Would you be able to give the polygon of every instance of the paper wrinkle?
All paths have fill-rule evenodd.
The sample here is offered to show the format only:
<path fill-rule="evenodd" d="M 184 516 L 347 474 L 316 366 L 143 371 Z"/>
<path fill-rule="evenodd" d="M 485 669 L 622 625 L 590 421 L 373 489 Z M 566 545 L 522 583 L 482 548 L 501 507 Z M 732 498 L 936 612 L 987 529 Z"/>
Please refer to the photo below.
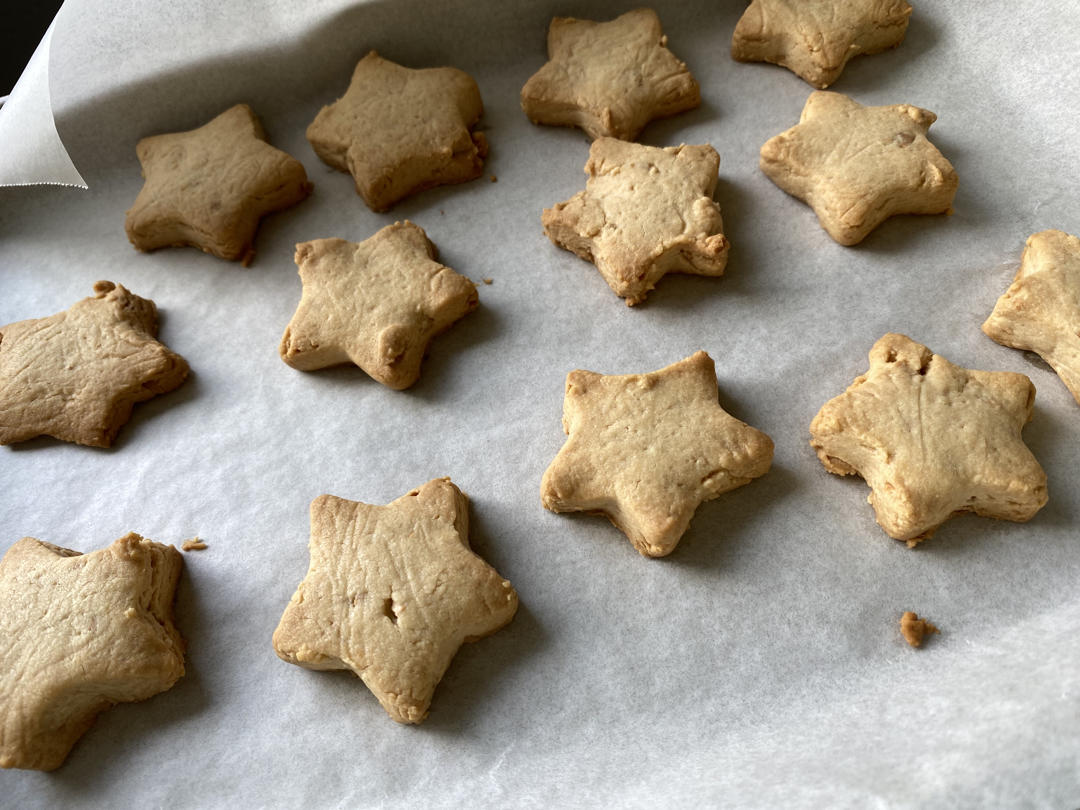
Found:
<path fill-rule="evenodd" d="M 63 5 L 43 37 L 7 100 L 0 109 L 0 186 L 59 185 L 87 189 L 87 184 L 73 163 L 58 134 L 52 108 L 50 86 L 50 57 L 53 34 Z"/>

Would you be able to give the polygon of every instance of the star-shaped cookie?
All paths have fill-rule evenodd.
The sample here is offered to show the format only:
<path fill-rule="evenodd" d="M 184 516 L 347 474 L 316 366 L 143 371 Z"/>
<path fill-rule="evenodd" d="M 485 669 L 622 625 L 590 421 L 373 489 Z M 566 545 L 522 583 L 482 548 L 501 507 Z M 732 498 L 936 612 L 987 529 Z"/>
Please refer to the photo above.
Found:
<path fill-rule="evenodd" d="M 287 364 L 301 370 L 312 370 L 351 361 L 380 383 L 399 390 L 410 386 L 418 380 L 421 360 L 431 339 L 477 306 L 477 290 L 470 280 L 436 261 L 436 250 L 423 230 L 407 220 L 385 227 L 360 244 L 334 238 L 297 244 L 295 258 L 303 285 L 300 303 L 282 338 L 278 353 Z"/>
<path fill-rule="evenodd" d="M 778 187 L 809 204 L 830 236 L 842 245 L 856 245 L 886 218 L 900 214 L 934 214 L 950 212 L 958 181 L 954 168 L 928 140 L 925 134 L 937 117 L 932 112 L 908 105 L 866 107 L 839 93 L 815 91 L 808 97 L 799 124 L 767 141 L 760 150 L 760 168 Z"/>
<path fill-rule="evenodd" d="M 448 67 L 412 70 L 382 58 L 373 50 L 357 64 L 345 95 L 333 104 L 323 107 L 307 130 L 307 137 L 317 155 L 331 167 L 353 175 L 357 191 L 373 211 L 384 211 L 406 196 L 435 186 L 465 182 L 481 175 L 488 146 L 482 133 L 472 132 L 484 110 L 476 82 L 464 71 Z"/>
<path fill-rule="evenodd" d="M 246 266 L 254 255 L 253 242 L 261 217 L 305 200 L 312 188 L 301 163 L 268 143 L 259 119 L 248 105 L 239 103 L 196 130 L 159 135 L 142 139 L 135 147 L 146 182 L 126 216 L 125 228 L 132 245 L 144 252 L 163 247 L 190 245 L 226 260 L 242 260 Z"/>
<path fill-rule="evenodd" d="M 97 714 L 117 703 L 143 700 L 170 688 L 184 673 L 184 643 L 172 621 L 172 603 L 183 564 L 179 551 L 131 533 L 106 548 L 85 555 L 26 537 L 14 544 L 0 561 L 0 767 L 51 770 L 60 766 L 79 737 L 92 725 Z"/>
<path fill-rule="evenodd" d="M 1046 230 L 1030 236 L 1013 283 L 999 299 L 992 313 L 982 326 L 984 333 L 1003 345 L 1036 352 L 1051 365 L 1080 404 L 1080 239 L 1058 230 Z"/>
<path fill-rule="evenodd" d="M 782 65 L 819 89 L 824 89 L 837 80 L 849 60 L 856 55 L 877 53 L 899 45 L 903 41 L 912 9 L 904 0 L 753 0 L 737 24 L 732 38 L 732 56 L 739 61 L 764 61 Z"/>
<path fill-rule="evenodd" d="M 584 511 L 603 514 L 624 533 L 640 553 L 654 558 L 670 554 L 683 536 L 698 505 L 766 473 L 771 465 L 774 445 L 768 436 L 727 414 L 719 405 L 714 363 L 707 353 L 702 351 L 657 371 L 643 374 L 605 375 L 576 369 L 567 375 L 563 422 L 568 439 L 544 474 L 540 490 L 544 507 L 555 512 Z"/>
<path fill-rule="evenodd" d="M 0 444 L 10 444 L 43 435 L 91 446 L 108 447 L 130 416 L 133 404 L 177 388 L 189 373 L 186 361 L 155 339 L 158 327 L 157 312 L 154 302 L 140 297 L 109 281 L 98 281 L 94 286 L 94 296 L 75 303 L 69 310 L 44 318 L 17 322 L 0 328 Z"/>
<path fill-rule="evenodd" d="M 323 494 L 311 503 L 310 567 L 283 615 L 273 637 L 273 647 L 282 660 L 315 670 L 350 669 L 360 677 L 395 721 L 418 724 L 426 717 L 435 689 L 461 644 L 492 634 L 510 622 L 517 610 L 518 596 L 510 584 L 470 549 L 468 542 L 468 500 L 448 478 L 436 479 L 382 507 Z"/>
<path fill-rule="evenodd" d="M 891 536 L 913 546 L 932 535 L 939 525 L 952 515 L 964 512 L 1021 522 L 1029 520 L 1047 501 L 1046 474 L 1021 439 L 1021 428 L 1031 419 L 1035 390 L 1028 377 L 1016 373 L 969 370 L 955 365 L 904 335 L 887 334 L 875 343 L 870 353 L 870 368 L 843 393 L 825 404 L 810 424 L 811 444 L 827 471 L 840 475 L 860 474 L 872 490 L 868 500 L 874 508 L 878 524 Z"/>
<path fill-rule="evenodd" d="M 656 13 L 650 9 L 636 9 L 608 22 L 601 22 L 555 17 L 550 24 L 547 41 L 549 62 L 530 78 L 521 91 L 521 106 L 533 123 L 581 127 L 591 138 L 608 137 L 632 140 L 651 119 L 671 116 L 700 106 L 699 86 L 685 65 L 667 49 L 667 41 Z"/>
<path fill-rule="evenodd" d="M 659 148 L 602 137 L 593 142 L 585 167 L 586 189 L 567 201 L 542 211 L 544 230 L 552 242 L 594 263 L 613 291 L 631 305 L 640 303 L 666 273 L 677 272 L 720 277 L 725 269 L 729 244 L 722 232 L 721 212 L 711 197 L 716 187 L 719 156 L 709 144 Z"/>

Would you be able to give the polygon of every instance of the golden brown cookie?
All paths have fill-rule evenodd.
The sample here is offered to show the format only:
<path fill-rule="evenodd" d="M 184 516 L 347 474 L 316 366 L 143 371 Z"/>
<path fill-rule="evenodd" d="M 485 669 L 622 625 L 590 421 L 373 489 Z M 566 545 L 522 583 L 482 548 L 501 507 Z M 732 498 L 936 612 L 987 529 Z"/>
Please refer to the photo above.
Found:
<path fill-rule="evenodd" d="M 353 175 L 357 191 L 373 211 L 384 211 L 406 196 L 435 186 L 465 182 L 481 176 L 488 145 L 482 133 L 472 132 L 484 110 L 476 82 L 465 72 L 449 67 L 413 70 L 383 59 L 373 50 L 357 64 L 345 95 L 333 104 L 323 107 L 307 130 L 307 137 L 317 155 L 331 167 Z"/>
<path fill-rule="evenodd" d="M 593 142 L 585 167 L 586 189 L 567 201 L 542 211 L 544 230 L 552 242 L 595 264 L 613 291 L 631 305 L 640 303 L 665 273 L 677 272 L 720 277 L 725 269 L 729 244 L 722 232 L 721 212 L 712 198 L 717 182 L 719 156 L 710 145 L 658 148 L 601 137 Z"/>
<path fill-rule="evenodd" d="M 903 0 L 753 0 L 740 19 L 734 31 L 731 48 L 733 58 L 740 61 L 764 61 L 782 65 L 819 89 L 824 89 L 837 80 L 849 60 L 856 55 L 877 53 L 896 46 L 903 42 L 912 8 Z"/>
<path fill-rule="evenodd" d="M 774 445 L 768 436 L 727 414 L 718 403 L 718 390 L 713 361 L 704 351 L 657 371 L 643 374 L 605 375 L 576 369 L 567 375 L 563 422 L 568 439 L 544 474 L 540 489 L 543 506 L 555 512 L 583 511 L 602 514 L 626 535 L 642 555 L 659 558 L 673 552 L 699 504 L 766 474 L 771 464 Z"/>
<path fill-rule="evenodd" d="M 149 251 L 168 246 L 193 246 L 221 258 L 249 263 L 254 254 L 253 241 L 262 216 L 287 208 L 305 199 L 312 192 L 302 163 L 269 144 L 258 118 L 248 105 L 239 103 L 196 130 L 159 135 L 140 140 L 136 150 L 146 182 L 128 213 L 124 224 L 130 241 L 138 250 Z"/>
<path fill-rule="evenodd" d="M 865 107 L 841 94 L 821 91 L 810 93 L 798 125 L 765 142 L 760 153 L 760 168 L 778 187 L 809 204 L 830 236 L 842 245 L 856 245 L 884 220 L 898 214 L 936 214 L 950 212 L 958 181 L 954 168 L 925 137 L 936 116 L 929 111 L 908 105 Z"/>
<path fill-rule="evenodd" d="M 106 280 L 94 284 L 94 296 L 80 301 L 67 310 L 45 318 L 17 322 L 0 328 L 0 444 L 9 444 L 44 435 L 89 446 L 110 447 L 121 426 L 128 421 L 134 404 L 173 390 L 183 382 L 189 372 L 187 362 L 155 339 L 158 327 L 156 304 Z"/>
<path fill-rule="evenodd" d="M 636 9 L 608 22 L 602 22 L 556 17 L 551 22 L 547 38 L 549 62 L 530 78 L 521 91 L 521 106 L 533 123 L 581 127 L 591 138 L 608 137 L 632 140 L 651 119 L 674 115 L 700 106 L 699 86 L 685 65 L 667 49 L 667 41 L 656 13 L 650 9 Z"/>
<path fill-rule="evenodd" d="M 919 648 L 928 635 L 941 633 L 937 627 L 924 619 L 920 619 L 916 613 L 909 611 L 902 614 L 900 622 L 901 633 L 906 642 L 912 647 Z"/>
<path fill-rule="evenodd" d="M 130 533 L 107 548 L 84 554 L 25 537 L 13 545 L 0 561 L 0 767 L 51 770 L 60 766 L 77 740 L 93 723 L 97 714 L 117 703 L 143 700 L 168 689 L 184 674 L 184 642 L 173 623 L 172 606 L 183 563 L 177 550 Z"/>
<path fill-rule="evenodd" d="M 1003 345 L 1036 352 L 1055 370 L 1079 404 L 1080 402 L 1080 239 L 1058 230 L 1045 230 L 1029 237 L 1019 267 L 1012 284 L 999 299 L 992 313 L 982 326 L 984 333 Z"/>
<path fill-rule="evenodd" d="M 304 287 L 300 303 L 283 336 L 278 352 L 286 363 L 300 370 L 311 370 L 352 361 L 377 381 L 395 389 L 404 389 L 418 380 L 421 360 L 431 339 L 477 306 L 477 290 L 470 280 L 436 261 L 436 250 L 422 229 L 407 220 L 385 227 L 363 242 L 355 243 L 340 239 L 323 239 L 297 244 L 295 258 Z"/>
<path fill-rule="evenodd" d="M 322 494 L 311 503 L 310 568 L 286 609 L 273 637 L 273 647 L 282 660 L 315 670 L 349 669 L 359 676 L 397 723 L 419 723 L 426 717 L 436 687 L 461 644 L 490 635 L 511 621 L 519 603 L 513 587 L 468 547 L 468 499 L 446 478 L 436 479 L 382 507 Z"/>
<path fill-rule="evenodd" d="M 1046 474 L 1021 439 L 1021 428 L 1031 419 L 1035 390 L 1028 377 L 1016 373 L 969 370 L 955 365 L 904 335 L 887 334 L 872 346 L 869 371 L 856 379 L 846 391 L 825 404 L 811 423 L 811 444 L 827 471 L 840 475 L 859 474 L 873 490 L 868 499 L 875 511 L 877 522 L 891 537 L 906 541 L 910 548 L 931 536 L 940 524 L 953 515 L 964 512 L 1020 522 L 1029 520 L 1047 501 Z"/>

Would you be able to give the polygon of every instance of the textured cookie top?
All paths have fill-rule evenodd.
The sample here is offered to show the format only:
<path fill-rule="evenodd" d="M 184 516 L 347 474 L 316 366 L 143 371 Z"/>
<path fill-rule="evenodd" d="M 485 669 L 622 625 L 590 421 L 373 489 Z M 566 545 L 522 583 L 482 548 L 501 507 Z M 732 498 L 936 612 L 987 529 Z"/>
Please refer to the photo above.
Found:
<path fill-rule="evenodd" d="M 11 547 L 0 562 L 0 767 L 50 770 L 59 766 L 99 712 L 115 703 L 142 700 L 167 689 L 184 673 L 183 642 L 172 621 L 172 603 L 183 563 L 179 551 L 130 533 L 103 550 L 83 554 L 26 537 Z"/>
<path fill-rule="evenodd" d="M 614 292 L 631 305 L 640 303 L 665 273 L 678 272 L 717 276 L 724 272 L 729 244 L 722 232 L 721 212 L 712 197 L 716 185 L 719 156 L 710 145 L 657 148 L 601 137 L 593 142 L 585 168 L 587 188 L 570 199 L 543 211 L 542 219 L 546 234 L 556 244 L 594 263 Z"/>
<path fill-rule="evenodd" d="M 358 62 L 345 95 L 333 104 L 323 107 L 307 130 L 307 137 L 318 156 L 330 166 L 353 175 L 357 190 L 371 209 L 383 212 L 403 197 L 433 186 L 467 181 L 480 175 L 488 146 L 482 134 L 470 132 L 484 111 L 476 81 L 461 70 L 447 67 L 413 70 L 388 61 L 372 51 Z"/>
<path fill-rule="evenodd" d="M 364 242 L 356 243 L 340 239 L 323 239 L 297 244 L 295 258 L 304 287 L 300 303 L 283 336 L 278 352 L 286 363 L 303 371 L 352 361 L 379 382 L 395 389 L 404 389 L 418 380 L 421 360 L 431 338 L 477 306 L 477 290 L 470 280 L 434 260 L 437 252 L 422 229 L 408 221 L 386 226 Z"/>
<path fill-rule="evenodd" d="M 904 335 L 887 334 L 875 343 L 869 355 L 870 368 L 843 393 L 825 404 L 811 423 L 811 445 L 828 471 L 842 475 L 859 474 L 868 482 L 878 523 L 889 535 L 913 545 L 931 536 L 938 526 L 953 514 L 964 512 L 1017 521 L 1028 521 L 1047 501 L 1046 474 L 1021 439 L 1021 428 L 1030 420 L 1036 390 L 1027 377 L 1018 373 L 969 370 L 955 365 Z"/>
<path fill-rule="evenodd" d="M 925 135 L 937 117 L 931 112 L 909 105 L 866 107 L 839 93 L 816 91 L 808 97 L 798 125 L 765 142 L 760 151 L 760 168 L 778 187 L 810 204 L 828 234 L 840 244 L 851 245 L 860 242 L 880 223 L 892 215 L 949 212 L 958 182 L 954 168 L 929 141 Z"/>
<path fill-rule="evenodd" d="M 312 187 L 300 162 L 269 144 L 255 112 L 246 104 L 236 105 L 196 130 L 153 136 L 140 140 L 136 148 L 146 182 L 127 215 L 125 226 L 130 242 L 140 250 L 147 251 L 166 246 L 190 245 L 227 260 L 243 260 L 246 265 L 254 254 L 253 241 L 261 216 L 293 205 L 308 197 Z"/>
<path fill-rule="evenodd" d="M 876 53 L 898 45 L 904 38 L 912 8 L 903 0 L 753 0 L 737 24 L 732 38 L 732 56 L 739 61 L 766 61 L 784 66 L 814 86 L 822 90 L 837 80 L 848 61 L 856 55 Z"/>
<path fill-rule="evenodd" d="M 659 19 L 652 9 L 636 9 L 608 22 L 601 22 L 557 17 L 552 20 L 548 34 L 548 62 L 528 80 L 521 92 L 521 105 L 528 117 L 535 123 L 580 127 L 593 139 L 604 136 L 632 140 L 651 119 L 673 115 L 697 107 L 700 103 L 700 89 L 687 67 L 668 50 Z"/>
<path fill-rule="evenodd" d="M 1032 235 L 1027 241 L 1020 266 L 1010 287 L 999 299 L 992 313 L 982 326 L 982 330 L 997 342 L 1019 349 L 1035 351 L 1051 365 L 1080 404 L 1080 239 L 1058 230 L 1047 230 Z"/>
<path fill-rule="evenodd" d="M 119 429 L 129 418 L 133 404 L 177 388 L 189 373 L 186 361 L 157 341 L 157 311 L 153 301 L 139 297 L 113 282 L 99 281 L 94 286 L 95 295 L 80 301 L 67 310 L 45 318 L 18 322 L 0 328 L 0 444 L 8 444 L 44 435 L 81 444 L 110 447 Z"/>
<path fill-rule="evenodd" d="M 718 390 L 713 360 L 702 351 L 660 370 L 644 374 L 604 375 L 578 369 L 567 375 L 563 422 L 568 439 L 543 476 L 541 497 L 544 507 L 556 512 L 584 511 L 604 513 L 626 535 L 641 554 L 653 557 L 671 554 L 687 528 L 698 505 L 764 474 L 772 464 L 773 444 L 768 436 L 727 414 L 718 403 Z"/>
<path fill-rule="evenodd" d="M 273 638 L 274 649 L 283 660 L 313 669 L 350 669 L 364 681 L 393 719 L 403 723 L 419 723 L 426 717 L 434 690 L 461 644 L 496 632 L 512 619 L 519 603 L 513 587 L 468 547 L 468 499 L 446 478 L 433 480 L 385 506 L 375 506 L 323 494 L 311 504 L 310 568 L 285 611 Z"/>

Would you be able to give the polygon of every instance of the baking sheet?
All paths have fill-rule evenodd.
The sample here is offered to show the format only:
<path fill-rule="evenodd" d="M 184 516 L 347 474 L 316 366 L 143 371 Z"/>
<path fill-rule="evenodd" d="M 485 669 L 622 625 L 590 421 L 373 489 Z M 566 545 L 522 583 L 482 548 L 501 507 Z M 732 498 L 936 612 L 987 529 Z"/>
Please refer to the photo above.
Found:
<path fill-rule="evenodd" d="M 834 88 L 868 104 L 913 103 L 939 114 L 930 135 L 961 176 L 953 217 L 894 218 L 853 249 L 834 244 L 806 206 L 784 195 L 756 169 L 760 144 L 795 123 L 811 88 L 783 68 L 733 63 L 727 49 L 743 2 L 659 5 L 671 46 L 702 83 L 702 108 L 645 128 L 646 144 L 712 143 L 722 155 L 718 195 L 733 248 L 724 278 L 670 277 L 633 310 L 613 295 L 593 268 L 543 237 L 539 210 L 582 189 L 588 141 L 579 131 L 531 126 L 518 107 L 518 90 L 544 60 L 545 29 L 552 13 L 608 19 L 631 3 L 398 2 L 286 4 L 87 2 L 65 5 L 54 34 L 50 79 L 58 129 L 90 189 L 0 188 L 0 324 L 62 311 L 106 277 L 159 304 L 163 341 L 190 361 L 193 376 L 177 391 L 139 406 L 111 451 L 40 439 L 0 450 L 0 550 L 26 535 L 88 552 L 132 530 L 165 543 L 200 535 L 210 548 L 186 555 L 176 619 L 188 642 L 187 675 L 166 694 L 105 712 L 56 773 L 0 772 L 4 801 L 20 807 L 426 806 L 1067 807 L 1080 804 L 1080 632 L 1077 404 L 1042 361 L 993 343 L 977 329 L 1012 277 L 1026 236 L 1049 226 L 1080 234 L 1074 170 L 1080 161 L 1073 3 L 1046 1 L 1023 17 L 1006 2 L 919 3 L 900 49 L 851 62 Z M 439 475 L 449 475 L 471 497 L 472 546 L 517 587 L 522 607 L 510 627 L 459 652 L 422 727 L 397 727 L 353 675 L 309 672 L 277 660 L 269 637 L 307 565 L 308 503 L 321 492 L 381 504 Z M 863 482 L 826 474 L 807 444 L 809 419 L 866 367 L 869 346 L 886 331 L 902 331 L 962 366 L 1026 372 L 1039 390 L 1026 440 L 1049 474 L 1050 503 L 1025 526 L 964 516 L 912 551 L 875 526 Z M 539 507 L 539 477 L 564 441 L 560 422 L 564 375 L 574 367 L 619 374 L 657 369 L 703 348 L 716 360 L 722 406 L 775 439 L 775 465 L 765 477 L 702 506 L 673 556 L 645 560 L 601 517 L 553 515 Z M 405 217 L 425 228 L 447 264 L 481 283 L 479 308 L 434 342 L 418 384 L 404 393 L 387 390 L 352 367 L 302 374 L 282 364 L 275 348 L 300 296 L 292 244 L 327 235 L 359 240 Z M 370 49 L 412 68 L 453 64 L 476 77 L 487 109 L 482 124 L 492 146 L 484 180 L 425 192 L 380 215 L 365 208 L 348 178 L 319 162 L 302 133 L 319 108 L 343 93 L 355 61 Z M 138 255 L 124 237 L 123 216 L 141 185 L 133 144 L 143 135 L 195 127 L 240 100 L 253 104 L 274 143 L 302 160 L 316 189 L 309 201 L 263 221 L 250 269 L 182 248 Z M 908 649 L 896 629 L 900 613 L 911 608 L 943 629 L 922 651 Z"/>

